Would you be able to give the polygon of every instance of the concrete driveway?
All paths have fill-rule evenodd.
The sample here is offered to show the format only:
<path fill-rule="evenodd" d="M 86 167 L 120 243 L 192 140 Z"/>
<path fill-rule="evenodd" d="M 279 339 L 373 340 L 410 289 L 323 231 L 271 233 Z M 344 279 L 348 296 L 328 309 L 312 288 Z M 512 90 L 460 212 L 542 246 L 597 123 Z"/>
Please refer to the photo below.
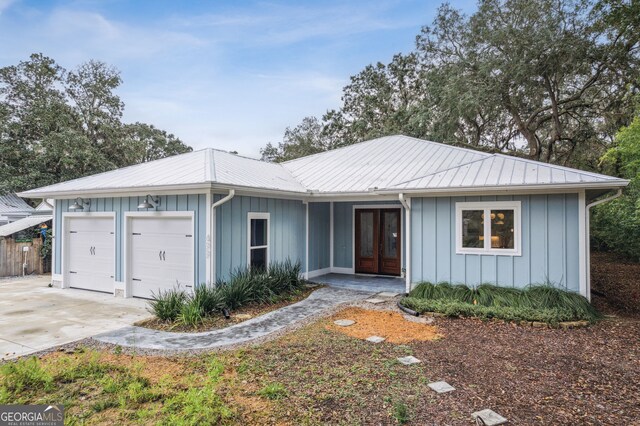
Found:
<path fill-rule="evenodd" d="M 112 295 L 82 290 L 49 288 L 50 276 L 32 277 L 0 280 L 0 359 L 8 359 L 67 343 L 123 327 L 150 316 L 146 308 L 146 300 L 116 298 Z"/>

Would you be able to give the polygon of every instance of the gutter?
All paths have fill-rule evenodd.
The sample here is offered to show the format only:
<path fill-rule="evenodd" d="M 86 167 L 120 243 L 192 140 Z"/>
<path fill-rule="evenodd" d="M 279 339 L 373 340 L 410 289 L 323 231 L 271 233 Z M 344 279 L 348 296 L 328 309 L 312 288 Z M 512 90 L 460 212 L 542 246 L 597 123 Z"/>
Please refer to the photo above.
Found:
<path fill-rule="evenodd" d="M 591 202 L 586 205 L 585 221 L 586 235 L 586 285 L 587 285 L 586 292 L 587 299 L 590 301 L 591 299 L 591 261 L 590 256 L 591 252 L 590 239 L 590 209 L 595 206 L 608 202 L 620 197 L 622 194 L 622 189 L 618 189 L 616 193 L 608 197 Z"/>

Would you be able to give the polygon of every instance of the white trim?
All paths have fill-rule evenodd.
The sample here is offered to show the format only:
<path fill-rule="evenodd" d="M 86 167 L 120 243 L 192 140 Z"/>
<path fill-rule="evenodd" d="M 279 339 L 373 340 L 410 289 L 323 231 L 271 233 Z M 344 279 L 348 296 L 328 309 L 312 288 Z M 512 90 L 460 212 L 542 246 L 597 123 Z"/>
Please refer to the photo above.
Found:
<path fill-rule="evenodd" d="M 587 258 L 586 252 L 588 251 L 587 246 L 589 243 L 587 239 L 587 228 L 589 220 L 586 211 L 586 198 L 585 193 L 583 190 L 578 196 L 578 218 L 579 248 L 579 288 L 580 294 L 590 300 L 590 295 L 587 288 Z"/>
<path fill-rule="evenodd" d="M 324 269 L 313 270 L 315 271 L 310 271 L 307 275 L 307 279 L 312 279 L 319 276 L 328 274 L 332 272 L 332 269 L 330 268 L 322 268 Z"/>
<path fill-rule="evenodd" d="M 212 278 L 212 272 L 213 268 L 212 255 L 213 251 L 212 240 L 212 208 L 210 207 L 212 204 L 212 196 L 211 192 L 208 192 L 205 197 L 206 201 L 205 202 L 206 208 L 205 217 L 205 263 L 206 261 L 205 270 L 205 280 L 207 284 L 212 284 L 214 280 Z"/>
<path fill-rule="evenodd" d="M 332 200 L 330 203 L 330 269 L 332 270 L 334 266 L 334 203 Z"/>
<path fill-rule="evenodd" d="M 247 268 L 251 267 L 250 266 L 251 260 L 251 249 L 259 249 L 266 248 L 266 262 L 267 268 L 270 263 L 270 247 L 271 243 L 270 232 L 270 213 L 266 212 L 248 212 L 247 215 Z M 256 246 L 251 246 L 251 219 L 265 219 L 267 222 L 266 231 L 267 229 L 267 238 L 266 245 Z"/>
<path fill-rule="evenodd" d="M 305 211 L 306 218 L 305 221 L 305 266 L 304 278 L 309 280 L 309 232 L 310 228 L 309 223 L 309 205 L 308 201 L 302 201 L 306 208 Z"/>
<path fill-rule="evenodd" d="M 406 293 L 410 292 L 412 288 L 411 275 L 411 197 L 407 197 L 405 198 L 404 194 L 399 194 L 399 199 L 404 208 L 405 212 L 405 252 L 405 289 Z"/>
<path fill-rule="evenodd" d="M 116 292 L 115 291 L 117 255 L 116 235 L 117 237 L 116 220 L 116 212 L 63 212 L 61 221 L 62 229 L 61 254 L 61 282 L 61 288 L 69 288 L 68 269 L 68 256 L 67 251 L 70 243 L 67 240 L 66 230 L 68 225 L 67 221 L 71 218 L 81 218 L 104 217 L 111 218 L 113 225 L 113 251 L 114 255 L 113 274 L 114 287 L 112 293 Z"/>
<path fill-rule="evenodd" d="M 51 254 L 51 261 L 52 281 L 55 281 L 54 275 L 60 275 L 59 281 L 62 283 L 62 264 L 61 269 L 59 274 L 55 274 L 56 268 L 56 260 L 57 256 L 56 243 L 56 230 L 57 226 L 56 217 L 57 217 L 56 210 L 56 201 L 54 198 L 52 201 L 52 220 L 51 239 L 52 237 L 51 245 L 52 249 Z M 62 251 L 62 245 L 61 248 Z"/>
<path fill-rule="evenodd" d="M 497 256 L 501 255 L 508 256 L 521 256 L 522 234 L 521 205 L 521 201 L 476 201 L 472 202 L 456 202 L 455 226 L 456 248 L 456 254 L 469 254 L 492 255 Z M 514 249 L 498 249 L 490 247 L 491 241 L 491 224 L 490 220 L 484 220 L 484 248 L 466 248 L 462 246 L 462 210 L 484 210 L 485 217 L 489 217 L 491 210 L 498 210 L 514 210 Z"/>
<path fill-rule="evenodd" d="M 400 220 L 400 224 L 401 236 L 402 234 L 403 222 L 402 213 L 403 207 L 401 203 L 396 199 L 394 203 L 382 204 L 370 204 L 354 205 L 352 211 L 352 225 L 351 229 L 352 243 L 352 268 L 338 268 L 341 269 L 350 269 L 350 274 L 358 274 L 355 270 L 355 213 L 357 209 L 401 209 Z M 400 261 L 402 270 L 402 265 L 406 255 L 405 250 L 401 250 L 401 257 Z"/>
<path fill-rule="evenodd" d="M 125 211 L 123 219 L 124 225 L 122 238 L 123 244 L 123 249 L 121 261 L 122 269 L 122 274 L 124 285 L 124 297 L 128 298 L 132 297 L 132 287 L 129 264 L 130 247 L 130 237 L 129 233 L 130 225 L 130 219 L 135 218 L 169 218 L 173 217 L 184 218 L 189 218 L 191 221 L 191 233 L 193 236 L 193 245 L 191 253 L 192 275 L 193 281 L 190 283 L 192 290 L 195 282 L 195 274 L 198 272 L 195 264 L 195 247 L 198 239 L 195 233 L 195 211 L 146 211 L 142 212 L 136 211 Z"/>

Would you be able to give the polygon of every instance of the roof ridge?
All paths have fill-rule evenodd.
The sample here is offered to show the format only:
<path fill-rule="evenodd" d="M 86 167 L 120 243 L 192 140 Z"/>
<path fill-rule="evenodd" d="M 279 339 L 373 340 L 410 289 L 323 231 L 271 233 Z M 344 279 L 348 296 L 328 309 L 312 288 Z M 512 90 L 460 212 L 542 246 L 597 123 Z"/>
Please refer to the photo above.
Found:
<path fill-rule="evenodd" d="M 451 170 L 455 169 L 481 161 L 484 161 L 495 156 L 495 154 L 491 154 L 487 157 L 481 158 L 464 163 L 444 169 L 439 170 L 420 176 L 398 183 L 391 187 L 394 187 L 418 180 L 441 173 L 445 173 Z"/>

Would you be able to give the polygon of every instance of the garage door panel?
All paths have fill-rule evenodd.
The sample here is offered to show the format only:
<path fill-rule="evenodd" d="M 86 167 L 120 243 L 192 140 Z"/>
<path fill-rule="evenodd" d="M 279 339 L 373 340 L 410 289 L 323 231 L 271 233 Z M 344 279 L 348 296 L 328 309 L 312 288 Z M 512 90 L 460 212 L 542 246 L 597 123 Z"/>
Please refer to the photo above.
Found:
<path fill-rule="evenodd" d="M 115 251 L 115 237 L 113 231 L 113 217 L 84 217 L 80 216 L 67 219 L 68 229 L 66 233 L 67 278 L 70 287 L 112 293 L 114 288 Z"/>
<path fill-rule="evenodd" d="M 193 263 L 194 239 L 191 234 L 192 218 L 136 218 L 130 218 L 130 253 L 128 257 L 132 292 L 132 296 L 150 298 L 160 290 L 167 290 L 175 287 L 179 284 L 182 288 L 193 285 Z"/>

